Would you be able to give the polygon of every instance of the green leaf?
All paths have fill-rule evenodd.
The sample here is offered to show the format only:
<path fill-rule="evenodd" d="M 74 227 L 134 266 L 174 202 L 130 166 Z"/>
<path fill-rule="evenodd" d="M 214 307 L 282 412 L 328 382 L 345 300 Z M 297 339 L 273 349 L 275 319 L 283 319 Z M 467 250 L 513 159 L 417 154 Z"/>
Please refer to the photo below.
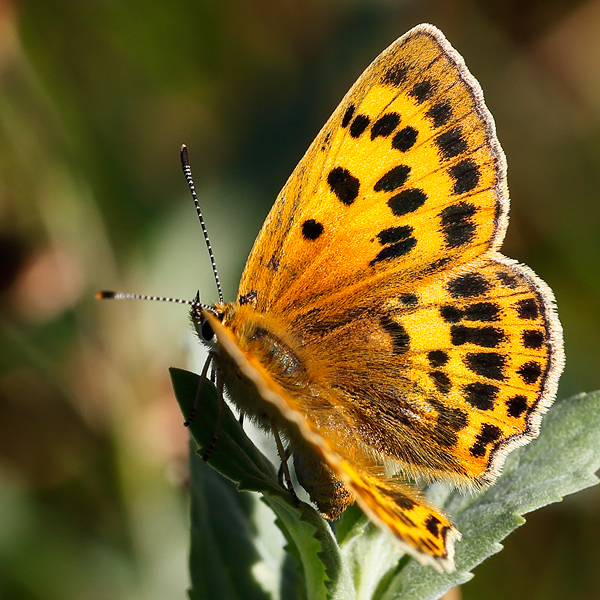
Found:
<path fill-rule="evenodd" d="M 276 552 L 270 561 L 265 555 L 265 550 L 258 542 L 259 529 L 253 520 L 257 502 L 252 494 L 238 492 L 233 484 L 208 467 L 198 457 L 191 456 L 191 527 L 192 541 L 190 555 L 190 568 L 192 587 L 189 591 L 189 597 L 194 600 L 209 598 L 240 600 L 245 598 L 264 600 L 272 597 L 264 589 L 277 589 L 278 568 L 271 571 L 273 581 L 259 582 L 255 576 L 256 565 L 270 563 L 277 567 Z"/>
<path fill-rule="evenodd" d="M 327 599 L 329 581 L 340 582 L 344 580 L 338 546 L 330 527 L 313 507 L 303 502 L 296 508 L 289 493 L 280 486 L 273 464 L 254 446 L 226 404 L 217 444 L 208 461 L 211 466 L 237 485 L 237 490 L 260 492 L 277 516 L 277 522 L 287 542 L 287 549 L 296 560 L 300 578 L 302 595 L 311 600 Z M 228 563 L 233 541 L 242 536 L 244 545 L 262 546 L 262 541 L 249 541 L 246 534 L 251 529 L 247 523 L 247 510 L 245 520 L 239 517 L 240 509 L 220 496 L 211 500 L 212 510 L 218 510 L 226 526 L 219 539 L 219 544 L 210 544 L 215 532 L 210 529 L 219 521 L 206 510 L 202 495 L 206 470 L 196 467 L 201 457 L 195 456 L 192 462 L 192 496 L 199 491 L 201 500 L 197 502 L 192 497 L 192 535 L 190 564 L 192 587 L 189 593 L 191 598 L 216 597 L 217 590 L 225 589 L 222 598 L 262 598 L 249 595 L 246 578 L 250 575 L 232 575 L 228 565 L 218 572 L 207 558 L 207 553 L 221 557 L 221 562 Z M 199 449 L 198 454 L 202 455 L 215 434 L 219 407 L 216 389 L 207 381 L 202 394 L 197 417 L 190 426 L 190 431 Z M 188 419 L 197 393 L 199 376 L 179 369 L 170 369 L 173 387 L 184 418 Z M 281 581 L 279 586 L 270 585 L 271 589 L 280 588 L 282 598 L 289 597 L 290 581 Z M 246 570 L 252 570 L 252 564 L 247 559 Z M 279 598 L 278 594 L 272 593 L 268 597 Z"/>
<path fill-rule="evenodd" d="M 288 493 L 279 486 L 274 467 L 254 446 L 227 407 L 217 445 L 209 463 L 237 485 L 238 489 L 260 492 L 277 516 L 277 522 L 287 542 L 286 548 L 296 561 L 299 580 L 294 579 L 284 558 L 270 561 L 280 565 L 279 588 L 273 582 L 253 588 L 247 580 L 253 572 L 253 561 L 261 552 L 272 533 L 264 526 L 257 528 L 241 500 L 219 495 L 218 486 L 198 459 L 192 475 L 192 494 L 205 493 L 191 503 L 201 512 L 193 520 L 191 568 L 192 572 L 191 598 L 203 598 L 200 588 L 209 589 L 211 598 L 284 598 L 380 600 L 403 599 L 434 600 L 453 587 L 469 580 L 473 576 L 471 570 L 489 556 L 501 550 L 501 541 L 525 521 L 522 515 L 596 483 L 595 471 L 600 467 L 600 391 L 556 402 L 544 419 L 540 438 L 510 454 L 498 483 L 478 495 L 453 492 L 440 485 L 431 486 L 427 495 L 449 514 L 463 536 L 456 546 L 456 572 L 441 574 L 403 555 L 388 533 L 377 528 L 355 507 L 351 507 L 335 525 L 335 538 L 330 527 L 311 506 L 301 502 L 299 509 L 293 505 Z M 190 427 L 199 448 L 204 448 L 213 437 L 219 405 L 213 385 L 207 386 L 202 398 L 197 420 Z M 196 394 L 198 377 L 189 373 L 172 369 L 173 382 L 184 416 L 188 415 Z M 204 547 L 212 556 L 236 557 L 239 569 L 246 572 L 233 574 L 225 568 L 212 567 L 201 552 Z M 217 534 L 229 539 L 243 537 L 243 543 L 233 554 L 230 542 L 220 547 L 212 540 Z M 225 591 L 219 597 L 212 587 L 206 588 L 207 581 Z M 211 485 L 211 509 L 206 502 L 206 488 Z M 212 516 L 211 510 L 220 510 L 221 521 Z M 223 481 L 221 485 L 232 491 L 232 485 Z M 220 522 L 224 533 L 216 530 Z"/>

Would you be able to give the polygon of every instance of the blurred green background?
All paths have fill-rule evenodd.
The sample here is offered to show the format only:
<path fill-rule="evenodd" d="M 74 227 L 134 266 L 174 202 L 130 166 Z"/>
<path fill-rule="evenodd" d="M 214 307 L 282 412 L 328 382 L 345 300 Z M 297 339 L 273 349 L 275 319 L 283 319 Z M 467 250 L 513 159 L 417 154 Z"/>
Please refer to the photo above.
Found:
<path fill-rule="evenodd" d="M 233 300 L 247 253 L 279 189 L 339 100 L 370 61 L 392 41 L 418 22 L 432 22 L 444 31 L 482 85 L 508 159 L 512 209 L 504 253 L 531 266 L 555 291 L 565 332 L 567 364 L 559 396 L 600 388 L 600 0 L 436 0 L 222 0 L 218 1 L 0 0 L 0 599 L 183 598 L 187 582 L 187 435 L 170 388 L 167 366 L 189 366 L 195 345 L 182 307 L 143 303 L 95 303 L 93 293 L 106 288 L 191 298 L 199 288 L 206 303 L 216 299 L 206 251 L 179 164 L 179 145 L 186 142 L 227 298 Z M 600 492 L 592 489 L 536 513 L 506 541 L 506 549 L 483 564 L 461 592 L 465 599 L 597 598 L 600 587 Z"/>

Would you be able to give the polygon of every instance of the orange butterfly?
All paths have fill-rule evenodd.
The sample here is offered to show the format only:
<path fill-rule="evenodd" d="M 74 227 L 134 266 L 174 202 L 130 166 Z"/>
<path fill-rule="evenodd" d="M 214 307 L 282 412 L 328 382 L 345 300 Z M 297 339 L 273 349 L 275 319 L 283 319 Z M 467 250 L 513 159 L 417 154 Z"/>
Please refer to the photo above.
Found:
<path fill-rule="evenodd" d="M 325 517 L 335 520 L 354 500 L 374 522 L 391 531 L 405 550 L 422 563 L 452 572 L 455 541 L 461 537 L 448 518 L 421 496 L 413 484 L 440 481 L 461 487 L 480 488 L 496 480 L 508 452 L 538 436 L 541 418 L 552 402 L 563 365 L 562 336 L 551 290 L 529 269 L 498 253 L 509 220 L 505 159 L 479 85 L 440 31 L 431 25 L 419 25 L 397 40 L 374 61 L 352 87 L 314 141 L 280 193 L 257 238 L 246 265 L 236 301 L 209 307 L 194 302 L 191 314 L 199 337 L 209 345 L 218 373 L 218 383 L 242 412 L 289 443 L 298 480 Z"/>

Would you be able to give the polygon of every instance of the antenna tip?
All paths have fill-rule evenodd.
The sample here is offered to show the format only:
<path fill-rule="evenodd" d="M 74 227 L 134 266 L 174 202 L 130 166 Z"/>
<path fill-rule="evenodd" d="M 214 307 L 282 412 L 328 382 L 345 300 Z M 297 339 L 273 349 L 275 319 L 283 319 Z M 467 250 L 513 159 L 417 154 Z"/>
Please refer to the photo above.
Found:
<path fill-rule="evenodd" d="M 189 159 L 188 155 L 187 146 L 184 144 L 182 144 L 180 150 L 180 159 L 182 167 L 185 173 L 187 168 L 188 170 L 189 168 Z"/>
<path fill-rule="evenodd" d="M 110 299 L 114 298 L 116 296 L 116 292 L 112 291 L 101 291 L 97 293 L 96 293 L 95 297 L 97 300 Z"/>

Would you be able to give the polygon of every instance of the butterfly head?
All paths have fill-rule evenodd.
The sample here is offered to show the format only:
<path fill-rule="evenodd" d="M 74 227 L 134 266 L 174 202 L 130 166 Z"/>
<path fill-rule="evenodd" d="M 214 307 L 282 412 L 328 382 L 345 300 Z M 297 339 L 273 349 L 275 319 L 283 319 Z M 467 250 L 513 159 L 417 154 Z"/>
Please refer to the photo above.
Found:
<path fill-rule="evenodd" d="M 216 343 L 216 336 L 207 316 L 209 314 L 222 322 L 226 312 L 226 305 L 220 303 L 208 306 L 199 302 L 199 293 L 191 306 L 190 316 L 195 330 L 200 340 L 213 347 Z"/>

